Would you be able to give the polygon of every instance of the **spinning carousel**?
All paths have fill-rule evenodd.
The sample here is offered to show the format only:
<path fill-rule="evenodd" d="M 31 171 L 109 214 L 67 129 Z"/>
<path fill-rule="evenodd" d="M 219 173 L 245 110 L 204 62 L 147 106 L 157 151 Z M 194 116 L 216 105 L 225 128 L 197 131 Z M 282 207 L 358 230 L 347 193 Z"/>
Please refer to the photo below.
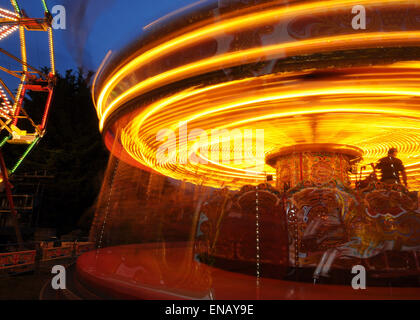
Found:
<path fill-rule="evenodd" d="M 420 209 L 416 190 L 420 187 L 420 48 L 420 5 L 415 1 L 336 0 L 332 1 L 219 1 L 179 12 L 145 27 L 145 35 L 119 54 L 106 59 L 98 72 L 93 90 L 100 130 L 111 153 L 110 163 L 91 230 L 91 238 L 99 248 L 79 258 L 77 266 L 78 282 L 104 295 L 118 298 L 257 299 L 378 299 L 419 298 L 420 252 Z M 390 147 L 396 147 L 406 168 L 409 186 L 382 183 L 370 164 L 385 156 Z M 352 290 L 352 267 L 357 265 L 366 268 L 367 290 Z M 366 29 L 352 26 L 355 5 L 364 7 L 366 15 Z M 143 233 L 159 224 L 155 239 L 137 239 L 129 233 Z M 165 225 L 184 230 L 185 237 L 165 237 Z M 129 216 L 134 224 L 132 232 L 122 221 Z M 148 181 L 142 190 L 139 181 Z M 176 218 L 169 219 L 174 209 Z"/>

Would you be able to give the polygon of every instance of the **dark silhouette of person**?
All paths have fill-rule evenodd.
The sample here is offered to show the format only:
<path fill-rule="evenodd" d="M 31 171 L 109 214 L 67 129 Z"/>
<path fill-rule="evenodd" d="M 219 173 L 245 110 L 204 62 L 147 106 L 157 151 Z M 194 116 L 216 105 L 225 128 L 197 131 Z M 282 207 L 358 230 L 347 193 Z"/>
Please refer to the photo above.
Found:
<path fill-rule="evenodd" d="M 400 179 L 400 174 L 401 174 L 403 181 L 405 187 L 407 188 L 407 178 L 404 165 L 402 161 L 397 158 L 398 151 L 395 147 L 388 150 L 388 156 L 381 158 L 375 168 L 381 170 L 382 176 L 381 181 L 388 184 L 401 184 Z"/>

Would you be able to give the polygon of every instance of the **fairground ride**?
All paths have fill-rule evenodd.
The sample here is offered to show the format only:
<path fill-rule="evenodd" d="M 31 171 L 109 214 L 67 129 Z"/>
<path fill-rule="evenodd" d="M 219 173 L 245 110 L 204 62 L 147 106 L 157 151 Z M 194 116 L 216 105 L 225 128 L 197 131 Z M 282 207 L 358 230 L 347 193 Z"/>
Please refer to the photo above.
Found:
<path fill-rule="evenodd" d="M 108 297 L 148 299 L 391 299 L 418 299 L 420 282 L 420 213 L 418 192 L 420 185 L 420 94 L 420 1 L 385 0 L 265 0 L 245 1 L 208 1 L 205 6 L 150 24 L 142 37 L 104 63 L 98 74 L 93 91 L 101 131 L 106 145 L 112 154 L 91 231 L 91 241 L 96 241 L 98 249 L 79 257 L 76 267 L 77 280 L 92 292 Z M 393 178 L 391 183 L 379 180 L 370 164 L 385 157 L 391 147 L 397 148 L 408 177 L 406 187 Z M 366 290 L 353 290 L 351 285 L 352 267 L 363 265 L 369 285 Z M 355 28 L 353 10 L 362 6 L 366 14 L 366 28 Z"/>
<path fill-rule="evenodd" d="M 15 230 L 18 243 L 21 245 L 23 241 L 18 224 L 18 214 L 14 205 L 11 187 L 9 180 L 27 156 L 33 149 L 44 135 L 46 131 L 46 127 L 55 85 L 55 67 L 52 24 L 52 16 L 44 0 L 40 0 L 45 14 L 43 18 L 30 18 L 20 6 L 16 0 L 11 0 L 12 11 L 0 7 L 0 40 L 5 41 L 15 32 L 19 32 L 20 58 L 2 48 L 0 50 L 3 59 L 0 68 L 2 75 L 0 79 L 0 152 L 1 184 L 7 195 L 11 215 Z M 26 38 L 32 31 L 47 32 L 49 49 L 50 69 L 48 74 L 30 65 L 31 57 L 27 51 Z M 44 93 L 46 97 L 43 112 L 41 119 L 37 120 L 24 107 L 25 94 L 30 91 Z M 6 165 L 3 154 L 6 145 L 25 145 L 24 151 L 10 168 Z"/>

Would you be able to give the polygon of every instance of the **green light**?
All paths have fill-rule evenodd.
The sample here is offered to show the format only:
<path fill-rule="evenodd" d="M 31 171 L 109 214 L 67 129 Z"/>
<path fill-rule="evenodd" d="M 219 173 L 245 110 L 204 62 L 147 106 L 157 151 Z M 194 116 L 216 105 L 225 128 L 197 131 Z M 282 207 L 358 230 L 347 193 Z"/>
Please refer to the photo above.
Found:
<path fill-rule="evenodd" d="M 11 138 L 11 135 L 4 137 L 2 141 L 0 143 L 0 148 L 2 148 L 7 141 Z"/>
<path fill-rule="evenodd" d="M 45 12 L 49 12 L 47 5 L 45 1 L 46 0 L 42 0 L 42 2 L 44 9 Z"/>
<path fill-rule="evenodd" d="M 21 11 L 18 4 L 16 0 L 12 0 L 12 3 L 14 7 L 16 12 L 21 16 L 21 14 L 22 16 Z"/>
<path fill-rule="evenodd" d="M 37 137 L 31 144 L 24 153 L 19 159 L 15 165 L 10 171 L 9 170 L 10 174 L 12 174 L 17 170 L 20 165 L 29 153 L 30 153 L 37 143 L 39 141 L 40 137 Z"/>

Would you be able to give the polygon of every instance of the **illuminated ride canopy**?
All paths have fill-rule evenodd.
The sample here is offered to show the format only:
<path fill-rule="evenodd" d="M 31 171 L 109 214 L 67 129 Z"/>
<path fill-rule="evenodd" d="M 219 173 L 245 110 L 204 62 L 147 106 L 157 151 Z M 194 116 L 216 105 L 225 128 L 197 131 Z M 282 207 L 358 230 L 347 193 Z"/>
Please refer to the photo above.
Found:
<path fill-rule="evenodd" d="M 102 249 L 81 257 L 77 264 L 78 276 L 88 284 L 116 293 L 128 292 L 136 298 L 177 297 L 207 297 L 209 292 L 219 297 L 254 298 L 261 280 L 261 298 L 328 298 L 312 283 L 329 277 L 331 285 L 344 284 L 354 265 L 363 264 L 379 288 L 366 290 L 371 297 L 386 297 L 390 278 L 394 286 L 411 286 L 388 294 L 396 298 L 417 296 L 419 267 L 420 227 L 418 195 L 398 185 L 378 182 L 372 175 L 370 164 L 385 156 L 390 147 L 396 147 L 405 166 L 410 190 L 420 188 L 420 60 L 420 4 L 416 1 L 335 0 L 331 1 L 287 1 L 227 1 L 219 0 L 169 19 L 162 18 L 146 27 L 144 36 L 111 60 L 105 59 L 95 78 L 93 92 L 100 128 L 107 146 L 112 153 L 89 237 Z M 366 7 L 366 29 L 352 29 L 352 8 L 357 5 Z M 335 298 L 354 298 L 356 293 L 350 286 L 334 286 Z M 292 284 L 284 280 L 309 281 L 311 286 Z"/>
<path fill-rule="evenodd" d="M 276 177 L 276 169 L 264 161 L 283 148 L 304 145 L 335 144 L 359 149 L 363 157 L 359 164 L 368 168 L 363 177 L 369 174 L 369 164 L 386 155 L 389 147 L 398 147 L 399 157 L 406 166 L 410 189 L 419 189 L 420 161 L 420 49 L 420 6 L 417 1 L 334 0 L 330 1 L 291 2 L 287 7 L 275 1 L 263 1 L 259 4 L 234 10 L 221 6 L 217 9 L 205 9 L 185 19 L 180 18 L 150 27 L 146 36 L 100 70 L 93 90 L 101 129 L 107 146 L 130 164 L 149 168 L 172 178 L 214 187 L 227 186 L 235 190 L 245 185 L 265 182 L 267 174 Z M 354 30 L 352 26 L 352 7 L 361 4 L 366 8 L 367 29 Z"/>

